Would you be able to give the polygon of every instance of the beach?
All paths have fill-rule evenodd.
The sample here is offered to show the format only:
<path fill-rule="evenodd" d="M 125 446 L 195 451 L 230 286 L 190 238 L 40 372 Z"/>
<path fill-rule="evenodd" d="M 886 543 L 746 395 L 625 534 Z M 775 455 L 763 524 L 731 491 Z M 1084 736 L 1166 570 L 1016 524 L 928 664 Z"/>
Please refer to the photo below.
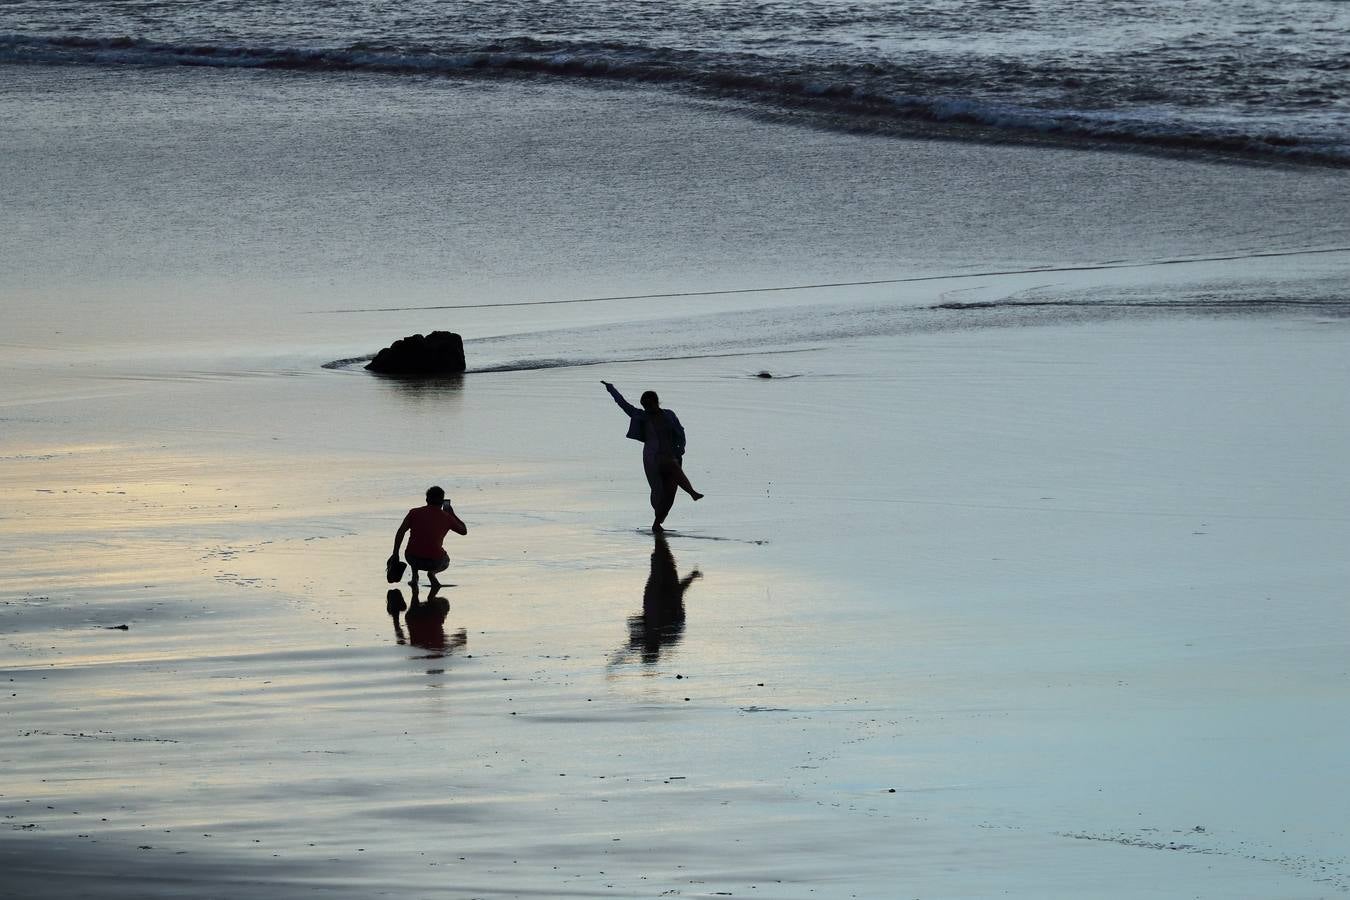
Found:
<path fill-rule="evenodd" d="M 1343 168 L 851 134 L 768 120 L 724 100 L 538 80 L 508 83 L 313 74 L 25 66 L 0 96 L 0 170 L 5 188 L 0 476 L 1 896 L 21 897 L 1331 897 L 1347 892 L 1347 577 L 1350 177 Z M 391 615 L 382 570 L 395 528 L 429 484 L 443 484 L 470 533 L 449 538 L 445 619 Z M 689 430 L 686 470 L 706 499 L 677 501 L 664 545 L 652 537 L 640 453 L 600 379 L 635 397 L 652 387 Z M 435 328 L 464 335 L 468 373 L 412 384 L 368 374 L 360 360 L 398 337 Z"/>

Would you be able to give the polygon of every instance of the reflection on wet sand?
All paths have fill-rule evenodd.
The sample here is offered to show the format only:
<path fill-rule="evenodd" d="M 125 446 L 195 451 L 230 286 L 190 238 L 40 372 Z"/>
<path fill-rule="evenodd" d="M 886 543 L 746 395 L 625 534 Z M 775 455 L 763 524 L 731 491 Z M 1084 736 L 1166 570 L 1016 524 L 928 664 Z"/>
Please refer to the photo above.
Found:
<path fill-rule="evenodd" d="M 444 626 L 449 610 L 448 601 L 432 592 L 424 602 L 414 593 L 411 607 L 406 604 L 401 590 L 396 588 L 387 592 L 386 608 L 392 619 L 396 643 L 403 645 L 409 644 L 441 655 L 451 653 L 467 646 L 467 632 L 464 628 L 447 636 Z M 406 634 L 399 616 L 406 610 Z"/>
<path fill-rule="evenodd" d="M 393 395 L 401 399 L 419 403 L 426 401 L 442 402 L 452 400 L 458 402 L 463 386 L 463 374 L 448 374 L 410 378 L 382 375 L 375 375 L 381 385 L 390 389 Z"/>
<path fill-rule="evenodd" d="M 685 623 L 684 595 L 694 580 L 703 577 L 697 568 L 681 580 L 679 576 L 675 560 L 664 535 L 657 533 L 655 537 L 655 545 L 651 555 L 650 573 L 644 590 L 642 613 L 628 619 L 629 637 L 628 644 L 614 655 L 611 665 L 627 664 L 635 655 L 646 665 L 653 665 L 658 662 L 663 648 L 672 646 L 680 641 L 683 635 Z"/>

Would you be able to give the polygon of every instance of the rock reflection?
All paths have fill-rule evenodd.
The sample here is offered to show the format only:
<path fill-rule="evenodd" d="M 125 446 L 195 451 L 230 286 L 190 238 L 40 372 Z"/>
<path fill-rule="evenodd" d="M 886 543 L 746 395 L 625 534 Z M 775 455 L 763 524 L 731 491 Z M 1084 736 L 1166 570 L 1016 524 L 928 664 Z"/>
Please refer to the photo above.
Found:
<path fill-rule="evenodd" d="M 683 636 L 685 624 L 684 594 L 694 581 L 703 576 L 697 568 L 681 580 L 676 563 L 664 535 L 657 533 L 655 537 L 655 545 L 651 555 L 650 573 L 643 594 L 642 613 L 628 619 L 629 637 L 628 644 L 615 654 L 612 664 L 617 665 L 626 663 L 637 657 L 644 665 L 653 665 L 659 661 L 662 650 L 678 643 Z"/>
<path fill-rule="evenodd" d="M 386 608 L 392 619 L 396 643 L 403 645 L 410 645 L 427 650 L 436 655 L 446 655 L 467 646 L 467 630 L 462 629 L 447 636 L 444 625 L 449 611 L 449 604 L 447 600 L 432 593 L 423 602 L 414 594 L 411 607 L 406 604 L 401 589 L 390 589 L 387 593 Z M 402 613 L 404 621 L 399 621 Z"/>
<path fill-rule="evenodd" d="M 379 374 L 375 375 L 381 385 L 387 388 L 397 397 L 416 403 L 431 401 L 459 400 L 463 385 L 463 374 L 413 377 L 403 377 Z"/>

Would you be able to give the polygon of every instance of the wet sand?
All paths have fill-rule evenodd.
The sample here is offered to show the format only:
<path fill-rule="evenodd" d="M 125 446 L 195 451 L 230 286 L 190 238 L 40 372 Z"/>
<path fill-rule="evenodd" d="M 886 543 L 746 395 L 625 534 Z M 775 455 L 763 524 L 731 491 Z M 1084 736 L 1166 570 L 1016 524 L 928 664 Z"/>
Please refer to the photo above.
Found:
<path fill-rule="evenodd" d="M 343 895 L 582 896 L 617 895 L 891 896 L 896 884 L 920 896 L 1168 895 L 1180 883 L 1204 896 L 1318 896 L 1339 885 L 1340 810 L 1325 805 L 1344 745 L 1344 489 L 1333 471 L 1347 438 L 1327 402 L 1278 405 L 1344 374 L 1343 323 L 1174 322 L 924 336 L 802 356 L 790 379 L 753 378 L 777 358 L 664 364 L 660 379 L 692 430 L 689 470 L 707 500 L 677 503 L 668 543 L 679 578 L 701 571 L 682 599 L 643 603 L 655 564 L 635 446 L 589 370 L 473 375 L 449 397 L 401 394 L 361 374 L 154 383 L 153 390 L 62 404 L 61 424 L 144 404 L 214 410 L 229 398 L 270 426 L 195 436 L 100 434 L 97 443 L 33 441 L 6 454 L 6 542 L 19 548 L 4 576 L 6 865 L 8 883 L 21 896 Z M 388 616 L 379 566 L 421 472 L 450 483 L 471 535 L 454 542 L 445 620 Z M 524 420 L 559 435 L 559 453 L 471 455 L 464 447 L 523 447 L 497 410 L 508 393 Z M 279 397 L 314 411 L 345 409 L 343 437 L 314 452 L 313 422 L 278 409 Z M 434 401 L 452 409 L 432 440 L 389 446 Z M 633 363 L 605 371 L 622 385 L 651 375 Z"/>
<path fill-rule="evenodd" d="M 656 897 L 1323 897 L 1350 890 L 1345 847 L 1347 584 L 1347 357 L 1341 256 L 1150 267 L 1137 246 L 1132 271 L 981 276 L 947 282 L 838 289 L 820 295 L 539 310 L 278 317 L 274 333 L 221 330 L 204 343 L 157 347 L 146 331 L 56 336 L 46 307 L 9 338 L 1 419 L 0 728 L 3 895 L 30 897 Z M 444 484 L 471 533 L 451 541 L 445 614 L 390 615 L 382 568 L 395 526 L 430 482 Z M 599 379 L 631 394 L 655 386 L 691 434 L 686 468 L 705 501 L 677 500 L 664 550 L 650 534 L 639 452 Z M 371 334 L 411 332 L 429 321 L 466 331 L 472 363 L 492 370 L 414 388 L 323 362 L 372 350 Z M 1059 305 L 930 310 L 937 303 L 1031 298 Z M 1162 177 L 1178 163 L 1135 159 L 1114 164 Z M 783 280 L 818 281 L 827 270 L 807 259 Z M 563 278 L 552 295 L 583 296 L 597 284 Z M 1198 166 L 1196 178 L 1240 178 Z"/>

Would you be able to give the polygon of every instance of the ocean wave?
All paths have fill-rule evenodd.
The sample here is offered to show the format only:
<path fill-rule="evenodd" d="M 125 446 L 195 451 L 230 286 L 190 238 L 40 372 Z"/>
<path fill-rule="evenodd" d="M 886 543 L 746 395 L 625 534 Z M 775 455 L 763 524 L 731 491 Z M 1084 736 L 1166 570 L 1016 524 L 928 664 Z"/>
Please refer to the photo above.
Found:
<path fill-rule="evenodd" d="M 1136 312 L 1159 315 L 1175 312 L 1197 311 L 1235 317 L 1259 313 L 1312 312 L 1338 318 L 1350 318 L 1350 297 L 1328 296 L 1291 298 L 1283 297 L 1236 297 L 1214 293 L 1178 298 L 1148 298 L 1124 299 L 1068 298 L 1027 299 L 1007 298 L 998 300 L 965 302 L 947 301 L 931 305 L 927 309 L 938 311 L 994 311 L 1028 309 L 1061 309 L 1084 308 L 1108 314 L 1115 310 L 1127 309 Z"/>
<path fill-rule="evenodd" d="M 164 43 L 129 37 L 48 36 L 0 34 L 0 64 L 80 65 L 106 67 L 204 67 L 474 77 L 539 75 L 663 86 L 731 98 L 768 111 L 799 113 L 816 123 L 851 131 L 910 133 L 918 126 L 940 126 L 950 135 L 1011 140 L 1033 138 L 1129 145 L 1159 149 L 1272 158 L 1335 165 L 1350 165 L 1350 144 L 1222 119 L 1202 122 L 1178 107 L 1140 116 L 1138 109 L 1069 109 L 955 96 L 945 75 L 928 86 L 912 67 L 888 72 L 885 67 L 820 63 L 740 52 L 713 52 L 612 42 L 546 41 L 526 36 L 457 45 L 389 45 L 361 42 L 339 47 L 296 47 L 214 43 Z"/>
<path fill-rule="evenodd" d="M 736 359 L 811 353 L 833 343 L 881 337 L 996 329 L 1077 325 L 1109 321 L 1142 321 L 1170 318 L 1248 319 L 1275 317 L 1340 323 L 1350 320 L 1350 300 L 1336 280 L 1310 279 L 1305 283 L 1284 285 L 1276 289 L 1261 281 L 1222 283 L 1179 291 L 1174 287 L 1102 286 L 1086 292 L 1045 287 L 993 300 L 976 302 L 942 302 L 925 306 L 853 303 L 784 308 L 764 308 L 674 316 L 665 320 L 643 320 L 582 329 L 568 328 L 527 331 L 465 341 L 466 355 L 478 361 L 464 373 L 469 376 L 553 369 L 700 359 Z M 325 369 L 356 372 L 373 356 L 343 358 L 324 364 Z M 564 345 L 579 348 L 574 355 L 560 357 L 539 349 Z"/>

